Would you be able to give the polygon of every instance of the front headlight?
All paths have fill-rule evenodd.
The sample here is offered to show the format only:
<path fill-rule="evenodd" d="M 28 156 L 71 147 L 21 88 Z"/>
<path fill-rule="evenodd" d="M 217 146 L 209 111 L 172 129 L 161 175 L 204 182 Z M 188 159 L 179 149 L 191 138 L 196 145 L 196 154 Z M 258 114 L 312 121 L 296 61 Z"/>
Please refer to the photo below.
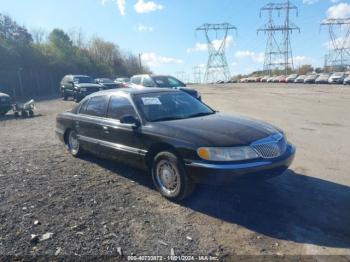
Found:
<path fill-rule="evenodd" d="M 197 150 L 197 155 L 198 153 L 199 157 L 205 160 L 214 161 L 239 161 L 244 160 L 255 159 L 259 157 L 258 155 L 251 147 L 247 146 L 243 146 L 243 147 L 216 148 L 210 147 L 202 147 Z"/>

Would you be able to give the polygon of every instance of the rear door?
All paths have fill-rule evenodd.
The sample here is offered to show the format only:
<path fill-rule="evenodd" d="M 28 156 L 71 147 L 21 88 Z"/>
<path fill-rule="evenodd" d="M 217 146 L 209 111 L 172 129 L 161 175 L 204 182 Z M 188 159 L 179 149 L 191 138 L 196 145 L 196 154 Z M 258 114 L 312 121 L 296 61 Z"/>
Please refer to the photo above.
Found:
<path fill-rule="evenodd" d="M 102 126 L 103 132 L 102 136 L 103 150 L 107 157 L 115 159 L 124 163 L 141 166 L 141 161 L 146 153 L 145 151 L 140 149 L 140 131 L 132 126 L 127 124 L 120 123 L 120 118 L 126 115 L 131 115 L 138 119 L 138 116 L 131 102 L 127 96 L 119 95 L 111 95 L 107 113 L 107 118 L 103 121 Z"/>
<path fill-rule="evenodd" d="M 101 135 L 103 132 L 103 128 L 101 124 L 103 120 L 106 116 L 108 105 L 109 97 L 105 95 L 93 97 L 85 101 L 80 108 L 78 116 L 75 122 L 75 128 L 78 134 L 79 139 L 83 148 L 95 153 L 99 153 L 101 149 Z"/>

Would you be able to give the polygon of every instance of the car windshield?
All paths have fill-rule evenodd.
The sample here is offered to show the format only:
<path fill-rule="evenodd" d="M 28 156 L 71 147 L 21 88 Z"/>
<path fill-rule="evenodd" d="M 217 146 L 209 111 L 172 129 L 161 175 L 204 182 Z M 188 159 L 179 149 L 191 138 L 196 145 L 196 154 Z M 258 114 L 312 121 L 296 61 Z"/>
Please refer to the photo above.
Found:
<path fill-rule="evenodd" d="M 137 106 L 147 121 L 153 122 L 162 121 L 166 121 L 198 117 L 208 115 L 216 113 L 203 103 L 184 92 L 158 92 L 156 93 L 152 93 L 137 95 L 134 96 L 134 100 Z"/>
<path fill-rule="evenodd" d="M 153 76 L 152 78 L 155 83 L 156 83 L 158 87 L 165 87 L 163 88 L 169 87 L 173 88 L 174 87 L 184 87 L 185 85 L 185 84 L 173 77 L 169 76 Z"/>
<path fill-rule="evenodd" d="M 114 83 L 111 79 L 105 78 L 101 79 L 97 79 L 98 82 L 101 83 Z"/>
<path fill-rule="evenodd" d="M 74 82 L 81 83 L 92 83 L 92 79 L 90 77 L 84 76 L 80 76 L 78 77 L 74 77 Z"/>
<path fill-rule="evenodd" d="M 332 75 L 333 76 L 343 76 L 344 73 L 340 72 L 337 72 Z"/>

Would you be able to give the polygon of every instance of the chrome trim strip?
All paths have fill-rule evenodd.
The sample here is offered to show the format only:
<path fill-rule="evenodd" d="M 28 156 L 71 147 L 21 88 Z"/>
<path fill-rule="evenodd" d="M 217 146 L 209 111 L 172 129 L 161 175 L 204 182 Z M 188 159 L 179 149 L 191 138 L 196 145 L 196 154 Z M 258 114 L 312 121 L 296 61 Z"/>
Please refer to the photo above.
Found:
<path fill-rule="evenodd" d="M 115 143 L 105 141 L 93 138 L 80 135 L 78 135 L 78 139 L 83 141 L 100 145 L 117 150 L 127 152 L 144 156 L 146 155 L 148 151 L 147 150 L 143 150 Z"/>
<path fill-rule="evenodd" d="M 235 169 L 242 169 L 259 167 L 271 164 L 271 162 L 263 161 L 265 162 L 255 162 L 239 164 L 214 164 L 198 162 L 194 162 L 186 164 L 186 166 L 194 167 L 198 167 L 212 169 L 228 170 Z"/>

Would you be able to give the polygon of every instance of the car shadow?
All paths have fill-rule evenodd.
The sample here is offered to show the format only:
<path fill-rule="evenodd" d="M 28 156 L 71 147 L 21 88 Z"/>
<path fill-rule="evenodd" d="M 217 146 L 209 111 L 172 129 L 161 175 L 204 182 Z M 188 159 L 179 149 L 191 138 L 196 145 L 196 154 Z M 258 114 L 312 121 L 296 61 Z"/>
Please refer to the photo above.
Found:
<path fill-rule="evenodd" d="M 237 182 L 229 186 L 221 187 L 205 185 L 199 185 L 193 195 L 188 199 L 182 202 L 181 205 L 190 209 L 227 222 L 243 226 L 260 234 L 278 239 L 321 246 L 344 248 L 350 248 L 350 187 L 297 173 L 288 169 L 284 174 L 268 181 L 256 183 L 244 181 Z M 104 168 L 154 190 L 151 177 L 141 171 L 119 164 L 92 156 L 83 158 Z"/>

